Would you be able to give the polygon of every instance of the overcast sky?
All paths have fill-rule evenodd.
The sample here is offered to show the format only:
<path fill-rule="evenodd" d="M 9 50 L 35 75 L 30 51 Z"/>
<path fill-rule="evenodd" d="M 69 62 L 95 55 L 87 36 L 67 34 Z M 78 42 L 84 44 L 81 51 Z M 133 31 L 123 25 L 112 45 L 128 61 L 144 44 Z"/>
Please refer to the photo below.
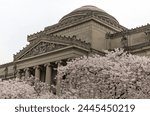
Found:
<path fill-rule="evenodd" d="M 49 26 L 58 22 L 60 18 L 61 18 L 68 13 L 75 9 L 85 5 L 93 5 L 98 7 L 102 9 L 116 18 L 120 23 L 122 25 L 128 28 L 134 28 L 138 26 L 145 25 L 150 22 L 150 6 L 149 8 L 150 3 L 149 0 L 0 0 L 0 64 L 13 61 L 13 54 L 15 54 L 24 47 L 28 44 L 27 39 L 27 35 L 38 32 L 39 31 L 44 29 L 44 27 Z"/>

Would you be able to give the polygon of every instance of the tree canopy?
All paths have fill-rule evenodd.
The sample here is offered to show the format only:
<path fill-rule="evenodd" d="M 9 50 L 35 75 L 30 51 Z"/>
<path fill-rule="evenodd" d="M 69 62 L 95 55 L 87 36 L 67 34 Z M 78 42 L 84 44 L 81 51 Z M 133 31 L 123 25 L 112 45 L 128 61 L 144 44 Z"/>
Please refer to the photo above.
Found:
<path fill-rule="evenodd" d="M 110 99 L 126 99 L 131 98 L 129 99 L 138 98 L 150 98 L 150 60 L 149 58 L 145 56 L 141 56 L 133 55 L 123 51 L 123 49 L 116 49 L 113 51 L 105 51 L 107 55 L 103 56 L 96 55 L 88 56 L 84 56 L 80 58 L 77 58 L 67 63 L 67 64 L 68 65 L 59 67 L 58 72 L 58 78 L 66 77 L 64 78 L 66 79 L 62 79 L 61 90 L 61 94 L 66 98 L 89 98 Z"/>

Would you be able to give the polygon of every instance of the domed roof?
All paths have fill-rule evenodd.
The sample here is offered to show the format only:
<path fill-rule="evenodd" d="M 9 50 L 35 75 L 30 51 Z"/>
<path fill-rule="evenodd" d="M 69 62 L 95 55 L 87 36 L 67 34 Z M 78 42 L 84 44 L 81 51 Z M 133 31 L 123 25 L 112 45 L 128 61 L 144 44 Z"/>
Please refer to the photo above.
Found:
<path fill-rule="evenodd" d="M 59 22 L 61 23 L 62 22 L 68 22 L 70 20 L 74 20 L 72 19 L 77 20 L 82 18 L 86 18 L 86 16 L 94 15 L 98 17 L 98 18 L 102 20 L 106 20 L 112 23 L 119 24 L 119 22 L 112 16 L 108 14 L 108 13 L 101 9 L 95 6 L 87 5 L 85 6 L 83 6 L 77 9 L 76 9 L 70 13 L 66 15 L 62 18 L 61 18 Z"/>
<path fill-rule="evenodd" d="M 73 11 L 73 12 L 80 11 L 89 10 L 94 11 L 105 12 L 105 11 L 101 9 L 96 7 L 97 6 L 87 5 L 85 6 L 83 6 Z"/>

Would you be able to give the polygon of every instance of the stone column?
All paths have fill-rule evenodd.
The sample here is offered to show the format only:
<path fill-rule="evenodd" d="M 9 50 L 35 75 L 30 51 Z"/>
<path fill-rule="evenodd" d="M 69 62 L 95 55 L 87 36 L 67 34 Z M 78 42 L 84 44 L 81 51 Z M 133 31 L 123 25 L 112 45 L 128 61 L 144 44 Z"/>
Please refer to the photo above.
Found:
<path fill-rule="evenodd" d="M 45 80 L 46 84 L 51 85 L 52 72 L 51 64 L 49 63 L 44 65 L 46 66 L 46 79 Z"/>
<path fill-rule="evenodd" d="M 16 78 L 21 79 L 21 71 L 19 70 L 17 70 Z"/>
<path fill-rule="evenodd" d="M 40 79 L 40 66 L 35 66 L 35 79 L 36 77 L 39 81 Z"/>
<path fill-rule="evenodd" d="M 61 78 L 62 77 L 58 76 L 56 78 L 56 95 L 59 96 L 61 95 Z M 58 63 L 58 68 L 60 65 L 60 63 Z"/>
<path fill-rule="evenodd" d="M 29 78 L 30 76 L 30 70 L 31 69 L 27 68 L 25 70 L 25 78 Z"/>
<path fill-rule="evenodd" d="M 17 73 L 17 68 L 15 64 L 13 67 L 13 74 L 15 78 Z"/>
<path fill-rule="evenodd" d="M 7 66 L 4 70 L 5 74 L 4 75 L 5 79 L 8 75 L 8 68 Z"/>

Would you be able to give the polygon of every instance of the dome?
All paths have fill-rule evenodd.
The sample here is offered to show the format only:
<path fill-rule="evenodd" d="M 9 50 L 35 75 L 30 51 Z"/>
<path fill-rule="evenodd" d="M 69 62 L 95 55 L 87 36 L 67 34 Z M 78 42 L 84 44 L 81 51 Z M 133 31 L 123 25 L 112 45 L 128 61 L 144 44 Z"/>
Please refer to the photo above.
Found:
<path fill-rule="evenodd" d="M 101 9 L 95 6 L 87 5 L 85 6 L 83 6 L 77 9 L 76 9 L 70 13 L 66 15 L 62 18 L 61 18 L 59 22 L 61 23 L 70 21 L 71 20 L 77 20 L 83 18 L 85 18 L 89 16 L 95 16 L 99 18 L 101 20 L 105 20 L 112 23 L 119 24 L 119 22 L 112 16 L 108 14 L 108 13 Z"/>
<path fill-rule="evenodd" d="M 97 6 L 87 5 L 85 6 L 83 6 L 73 11 L 73 12 L 80 11 L 88 10 L 93 11 L 105 12 L 105 11 L 101 9 L 96 7 Z"/>

